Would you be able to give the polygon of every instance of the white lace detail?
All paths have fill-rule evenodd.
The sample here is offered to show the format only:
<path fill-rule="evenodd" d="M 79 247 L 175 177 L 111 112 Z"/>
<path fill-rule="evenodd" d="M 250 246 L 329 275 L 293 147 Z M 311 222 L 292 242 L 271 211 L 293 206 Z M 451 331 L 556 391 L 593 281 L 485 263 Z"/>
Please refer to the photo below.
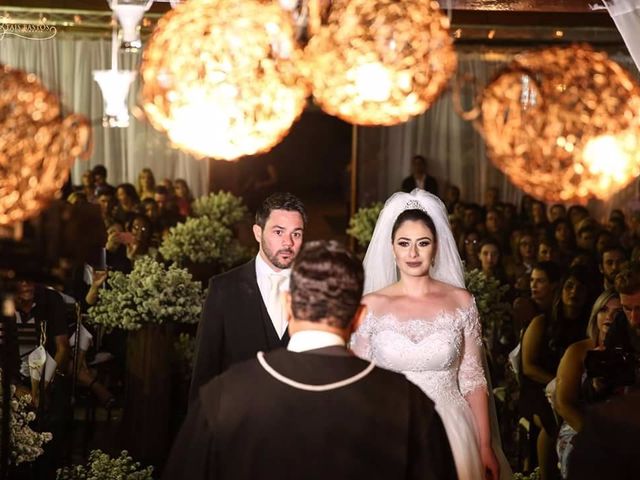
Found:
<path fill-rule="evenodd" d="M 352 336 L 352 348 L 357 355 L 375 362 L 378 366 L 403 373 L 438 404 L 445 402 L 462 403 L 466 394 L 478 388 L 487 389 L 487 384 L 482 365 L 482 347 L 477 309 L 474 302 L 470 306 L 450 312 L 443 312 L 430 319 L 417 319 L 399 320 L 394 314 L 384 314 L 377 316 L 373 313 L 369 313 L 356 333 Z"/>

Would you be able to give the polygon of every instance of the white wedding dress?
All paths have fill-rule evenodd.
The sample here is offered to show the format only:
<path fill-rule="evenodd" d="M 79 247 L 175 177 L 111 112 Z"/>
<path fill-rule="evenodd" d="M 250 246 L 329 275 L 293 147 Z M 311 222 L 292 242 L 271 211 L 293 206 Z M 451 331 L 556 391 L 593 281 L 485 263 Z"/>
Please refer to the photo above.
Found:
<path fill-rule="evenodd" d="M 425 392 L 434 402 L 446 430 L 456 465 L 459 480 L 475 480 L 484 479 L 484 471 L 479 452 L 479 436 L 471 409 L 463 395 L 479 388 L 486 390 L 487 385 L 482 363 L 482 345 L 480 337 L 480 327 L 475 301 L 467 307 L 452 311 L 444 311 L 432 318 L 401 319 L 391 313 L 370 312 L 352 338 L 351 347 L 357 355 L 372 361 L 379 366 L 402 373 Z"/>

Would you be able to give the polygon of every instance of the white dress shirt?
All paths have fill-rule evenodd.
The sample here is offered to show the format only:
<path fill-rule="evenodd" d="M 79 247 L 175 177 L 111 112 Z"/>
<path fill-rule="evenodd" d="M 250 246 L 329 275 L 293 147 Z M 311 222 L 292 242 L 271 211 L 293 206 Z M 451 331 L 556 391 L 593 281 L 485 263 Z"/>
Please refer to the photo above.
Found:
<path fill-rule="evenodd" d="M 333 346 L 345 346 L 346 344 L 343 338 L 333 333 L 319 330 L 303 330 L 292 335 L 288 344 L 287 349 L 294 352 L 300 352 Z"/>
<path fill-rule="evenodd" d="M 280 323 L 278 314 L 274 312 L 270 301 L 271 275 L 276 274 L 284 276 L 285 278 L 280 287 L 280 294 L 289 290 L 289 282 L 291 269 L 284 269 L 279 272 L 272 269 L 270 265 L 268 265 L 258 252 L 255 263 L 256 269 L 256 277 L 261 296 L 269 314 L 270 318 L 279 337 L 282 338 L 287 328 L 287 321 Z"/>

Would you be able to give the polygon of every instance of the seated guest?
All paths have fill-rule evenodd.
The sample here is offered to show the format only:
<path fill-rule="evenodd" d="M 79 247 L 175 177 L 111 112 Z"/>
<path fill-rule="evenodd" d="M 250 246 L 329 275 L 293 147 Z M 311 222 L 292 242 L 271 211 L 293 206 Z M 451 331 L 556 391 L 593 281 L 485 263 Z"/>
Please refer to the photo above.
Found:
<path fill-rule="evenodd" d="M 128 231 L 132 234 L 131 241 L 126 245 L 127 257 L 132 263 L 137 259 L 148 254 L 154 256 L 157 252 L 156 248 L 152 245 L 152 225 L 150 220 L 144 215 L 136 215 L 128 226 Z"/>
<path fill-rule="evenodd" d="M 191 215 L 191 205 L 194 200 L 188 185 L 184 179 L 176 179 L 174 183 L 175 185 L 175 197 L 176 204 L 178 208 L 178 212 L 180 216 L 185 217 Z"/>
<path fill-rule="evenodd" d="M 560 264 L 565 266 L 570 264 L 571 261 L 576 254 L 576 248 L 575 237 L 572 225 L 567 219 L 558 219 L 551 227 L 551 231 L 558 245 L 560 253 Z"/>
<path fill-rule="evenodd" d="M 552 238 L 548 237 L 542 237 L 539 241 L 538 245 L 537 258 L 537 262 L 546 262 L 550 261 L 552 262 L 559 263 L 560 258 L 559 253 L 556 242 Z"/>
<path fill-rule="evenodd" d="M 401 190 L 405 192 L 411 192 L 413 189 L 418 188 L 425 190 L 435 195 L 438 195 L 438 184 L 436 179 L 427 173 L 427 159 L 421 155 L 415 155 L 411 161 L 411 175 L 404 179 L 401 186 Z"/>
<path fill-rule="evenodd" d="M 603 250 L 600 259 L 601 257 L 599 268 L 604 280 L 604 290 L 606 290 L 614 287 L 615 278 L 620 271 L 627 258 L 626 257 L 626 252 L 619 246 L 610 246 Z"/>
<path fill-rule="evenodd" d="M 96 191 L 101 188 L 114 192 L 115 188 L 107 182 L 107 170 L 105 166 L 101 165 L 95 165 L 91 171 L 93 175 L 93 182 L 95 186 Z"/>
<path fill-rule="evenodd" d="M 158 207 L 159 213 L 159 221 L 163 228 L 168 228 L 177 224 L 181 220 L 175 200 L 175 199 L 169 190 L 164 186 L 157 186 L 155 192 L 154 199 Z"/>
<path fill-rule="evenodd" d="M 554 478 L 557 462 L 555 447 L 555 441 L 559 426 L 550 405 L 545 396 L 545 387 L 555 377 L 560 360 L 568 346 L 584 338 L 588 317 L 588 290 L 584 270 L 576 267 L 570 270 L 562 283 L 561 290 L 554 303 L 550 313 L 536 317 L 531 322 L 524 334 L 522 344 L 522 370 L 521 389 L 519 405 L 524 418 L 532 418 L 536 426 L 540 428 L 537 445 L 538 458 L 542 479 Z"/>
<path fill-rule="evenodd" d="M 480 269 L 481 265 L 479 257 L 480 237 L 479 233 L 475 231 L 469 231 L 462 235 L 459 247 L 460 254 L 466 270 Z"/>
<path fill-rule="evenodd" d="M 118 186 L 116 190 L 116 195 L 117 205 L 114 214 L 115 220 L 121 223 L 126 224 L 131 221 L 136 214 L 141 213 L 140 200 L 134 186 L 129 183 L 123 183 Z"/>
<path fill-rule="evenodd" d="M 606 334 L 615 317 L 621 310 L 619 295 L 613 290 L 607 290 L 597 298 L 592 309 L 587 330 L 588 338 L 573 344 L 569 346 L 561 360 L 557 371 L 555 397 L 555 407 L 558 414 L 563 420 L 559 431 L 557 448 L 562 477 L 566 479 L 568 461 L 572 448 L 572 440 L 576 433 L 582 430 L 587 401 L 582 394 L 582 384 L 586 378 L 585 359 L 589 351 L 603 349 Z"/>
<path fill-rule="evenodd" d="M 150 168 L 143 168 L 140 173 L 138 177 L 137 188 L 137 192 L 140 200 L 150 199 L 154 199 L 156 183 L 154 175 Z"/>
<path fill-rule="evenodd" d="M 507 284 L 507 280 L 501 263 L 502 255 L 500 246 L 494 239 L 485 239 L 480 244 L 479 255 L 482 271 L 487 278 L 494 278 L 502 284 Z"/>
<path fill-rule="evenodd" d="M 566 207 L 562 204 L 555 204 L 550 207 L 548 215 L 549 223 L 554 223 L 556 220 L 566 218 Z"/>
<path fill-rule="evenodd" d="M 84 193 L 86 197 L 89 202 L 95 202 L 96 188 L 94 180 L 94 176 L 91 170 L 88 170 L 83 173 L 82 177 L 80 190 Z"/>
<path fill-rule="evenodd" d="M 640 392 L 636 387 L 635 391 L 626 395 L 616 397 L 607 402 L 598 404 L 588 411 L 585 417 L 582 431 L 576 435 L 568 469 L 568 480 L 600 480 L 604 479 L 627 480 L 637 479 L 640 471 L 640 455 L 638 455 L 638 441 L 640 434 Z"/>
<path fill-rule="evenodd" d="M 524 275 L 529 275 L 536 261 L 537 251 L 536 239 L 533 233 L 529 231 L 523 230 L 517 240 L 517 246 L 510 261 L 506 263 L 506 272 L 510 285 L 515 285 L 516 281 Z"/>
<path fill-rule="evenodd" d="M 355 325 L 363 318 L 365 310 L 361 303 L 364 274 L 361 262 L 336 242 L 313 242 L 304 246 L 292 269 L 290 290 L 285 299 L 290 322 L 291 339 L 287 349 L 276 350 L 236 365 L 201 387 L 178 436 L 163 474 L 164 479 L 306 479 L 457 479 L 454 462 L 443 425 L 430 400 L 402 375 L 381 369 L 352 355 L 345 346 Z"/>

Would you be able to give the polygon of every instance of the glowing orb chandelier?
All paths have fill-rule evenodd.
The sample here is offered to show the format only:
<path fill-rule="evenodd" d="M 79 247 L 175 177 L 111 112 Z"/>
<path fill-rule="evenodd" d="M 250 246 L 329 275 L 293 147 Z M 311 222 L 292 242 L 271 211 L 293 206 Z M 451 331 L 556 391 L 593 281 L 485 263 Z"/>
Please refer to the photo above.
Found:
<path fill-rule="evenodd" d="M 456 58 L 449 30 L 449 20 L 441 13 L 437 2 L 428 0 L 351 0 L 332 2 L 327 12 L 319 12 L 318 31 L 311 30 L 312 35 L 305 49 L 305 56 L 315 101 L 328 113 L 358 125 L 394 125 L 426 111 L 441 92 L 456 69 Z"/>
<path fill-rule="evenodd" d="M 142 105 L 148 119 L 155 128 L 166 132 L 175 146 L 200 158 L 207 157 L 229 160 L 266 151 L 282 139 L 303 110 L 308 92 L 308 87 L 298 68 L 302 54 L 295 41 L 295 28 L 290 16 L 277 3 L 254 0 L 190 0 L 167 13 L 159 22 L 144 52 L 141 72 L 143 80 Z"/>
<path fill-rule="evenodd" d="M 628 72 L 601 52 L 597 52 L 584 45 L 575 45 L 567 47 L 554 47 L 520 55 L 483 90 L 479 104 L 482 117 L 478 124 L 487 144 L 489 155 L 493 162 L 516 185 L 529 194 L 541 200 L 584 203 L 591 197 L 606 199 L 640 174 L 640 86 Z"/>
<path fill-rule="evenodd" d="M 57 195 L 67 178 L 70 166 L 76 157 L 88 154 L 91 130 L 88 120 L 82 116 L 73 114 L 62 118 L 59 101 L 55 95 L 45 89 L 34 75 L 0 65 L 0 150 L 0 224 L 4 225 L 25 220 L 35 215 Z"/>

